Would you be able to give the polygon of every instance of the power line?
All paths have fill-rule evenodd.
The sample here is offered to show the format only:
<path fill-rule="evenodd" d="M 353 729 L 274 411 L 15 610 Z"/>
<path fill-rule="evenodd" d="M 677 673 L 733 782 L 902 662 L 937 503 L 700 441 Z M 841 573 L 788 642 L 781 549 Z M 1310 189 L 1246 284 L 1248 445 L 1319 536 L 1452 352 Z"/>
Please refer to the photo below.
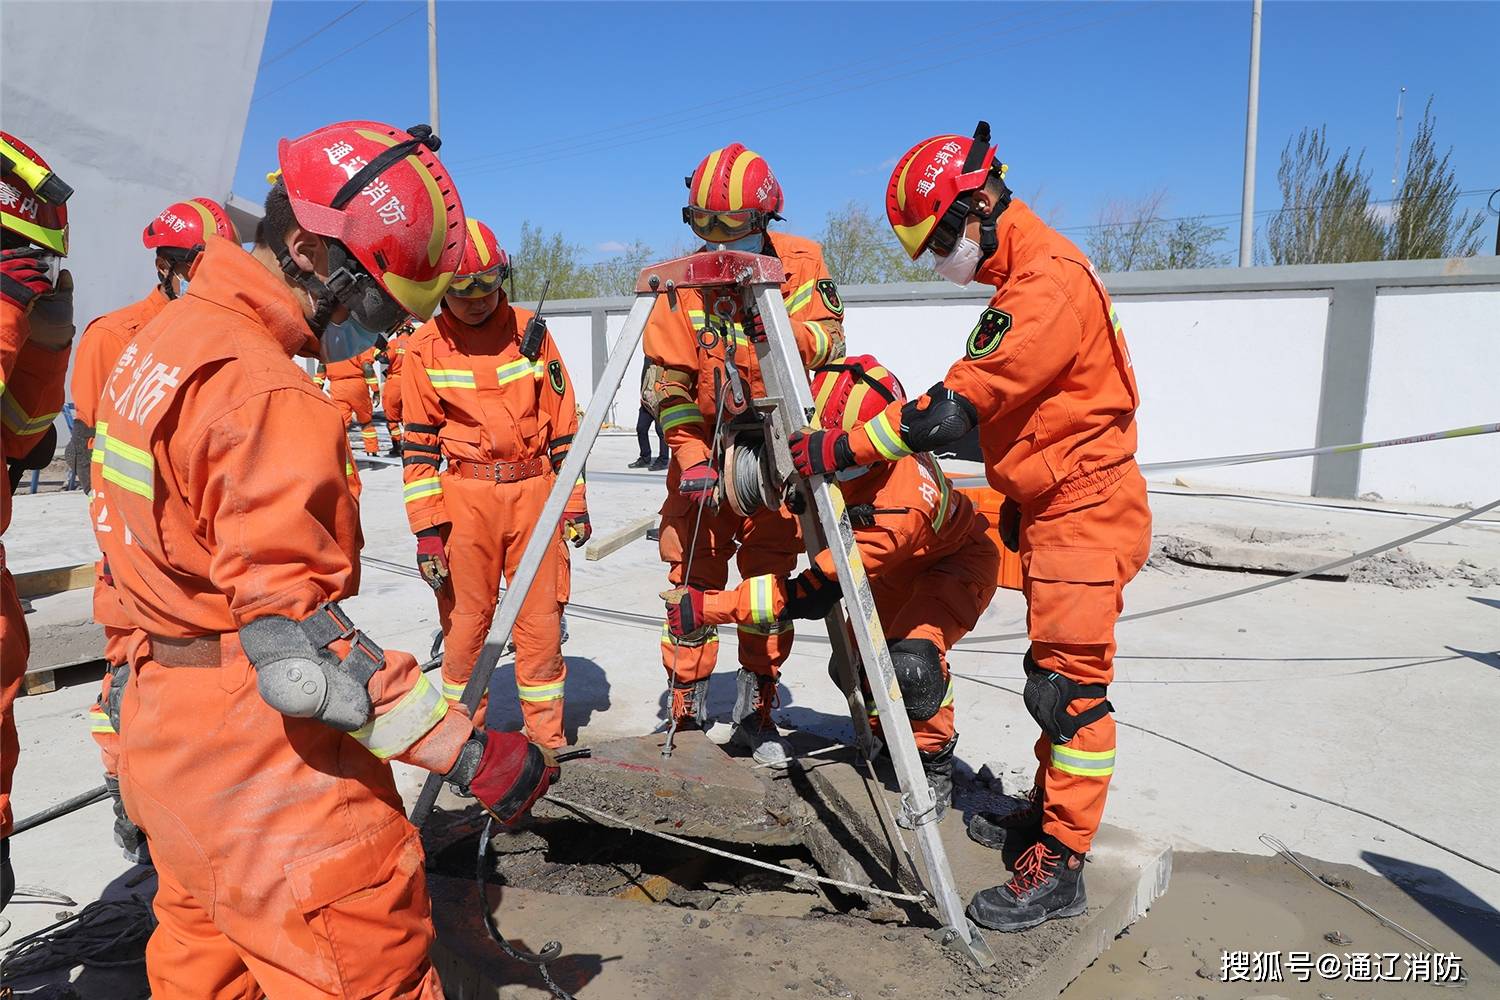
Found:
<path fill-rule="evenodd" d="M 281 60 L 350 15 L 366 4 L 367 0 L 361 0 L 351 7 L 335 17 L 314 31 L 270 58 L 262 60 L 260 66 L 261 70 Z"/>
<path fill-rule="evenodd" d="M 392 22 L 385 27 L 290 80 L 278 87 L 252 100 L 252 104 L 259 103 L 283 91 L 390 31 L 402 23 L 422 12 L 418 9 L 411 11 Z"/>
<path fill-rule="evenodd" d="M 754 95 L 786 90 L 796 91 L 807 81 L 870 63 L 880 63 L 875 69 L 861 72 L 855 75 L 886 71 L 892 66 L 911 62 L 920 57 L 913 56 L 893 61 L 879 55 L 828 67 L 819 71 L 718 99 L 660 114 L 648 116 L 593 130 L 585 134 L 559 138 L 455 161 L 454 167 L 498 159 L 520 158 L 541 150 L 550 150 L 562 145 L 595 141 L 612 133 L 637 131 L 643 126 L 678 118 L 702 110 L 726 104 L 738 105 Z M 940 44 L 952 44 L 953 34 L 949 32 L 911 47 L 911 49 L 925 49 Z M 1014 26 L 1019 22 L 1006 16 L 971 26 L 974 31 L 1004 22 Z M 1031 20 L 1045 22 L 1052 18 L 1032 16 Z M 789 94 L 778 94 L 773 98 L 760 99 L 778 99 Z M 1023 18 L 1018 24 L 1027 26 Z M 749 101 L 750 106 L 760 102 Z"/>
<path fill-rule="evenodd" d="M 613 148 L 655 141 L 670 136 L 794 107 L 928 72 L 941 66 L 951 65 L 951 60 L 921 66 L 901 74 L 884 74 L 877 79 L 754 110 L 739 109 L 732 118 L 709 115 L 650 130 L 651 134 L 612 143 Z M 464 171 L 465 176 L 514 169 L 544 163 L 552 163 L 583 155 L 595 155 L 594 147 L 580 147 L 576 152 L 559 154 L 553 149 L 538 155 Z M 982 55 L 989 59 L 994 52 L 1033 43 L 1042 39 L 1141 13 L 1145 8 L 1131 10 L 1121 9 L 1116 13 L 1089 21 L 1069 24 L 1056 30 L 1016 40 L 1010 44 L 986 48 Z"/>

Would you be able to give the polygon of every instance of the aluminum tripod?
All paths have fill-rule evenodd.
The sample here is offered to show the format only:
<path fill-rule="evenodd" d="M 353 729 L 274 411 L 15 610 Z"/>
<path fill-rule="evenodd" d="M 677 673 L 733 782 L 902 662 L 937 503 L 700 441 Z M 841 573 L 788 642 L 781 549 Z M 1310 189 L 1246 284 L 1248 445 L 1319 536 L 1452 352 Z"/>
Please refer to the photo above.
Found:
<path fill-rule="evenodd" d="M 814 412 L 811 392 L 780 288 L 785 272 L 775 257 L 732 251 L 706 251 L 645 268 L 636 282 L 636 298 L 526 547 L 514 578 L 505 591 L 483 651 L 461 699 L 471 713 L 477 708 L 543 558 L 552 556 L 554 534 L 573 484 L 580 475 L 623 377 L 635 354 L 658 295 L 666 294 L 673 308 L 680 308 L 675 291 L 685 288 L 732 288 L 753 304 L 762 319 L 767 337 L 754 345 L 768 396 L 753 403 L 771 422 L 767 438 L 778 473 L 789 474 L 792 468 L 785 439 L 810 421 Z M 985 940 L 965 915 L 936 822 L 936 798 L 925 777 L 870 588 L 840 492 L 830 480 L 821 478 L 801 484 L 808 502 L 801 519 L 809 555 L 830 549 L 849 619 L 836 610 L 827 620 L 840 686 L 847 697 L 856 735 L 867 749 L 872 737 L 854 665 L 857 652 L 882 720 L 882 729 L 902 794 L 902 810 L 915 835 L 925 868 L 926 884 L 944 926 L 944 942 L 959 945 L 982 968 L 995 962 Z M 434 806 L 442 776 L 430 774 L 410 815 L 419 827 Z M 849 649 L 848 633 L 852 632 L 856 648 Z"/>

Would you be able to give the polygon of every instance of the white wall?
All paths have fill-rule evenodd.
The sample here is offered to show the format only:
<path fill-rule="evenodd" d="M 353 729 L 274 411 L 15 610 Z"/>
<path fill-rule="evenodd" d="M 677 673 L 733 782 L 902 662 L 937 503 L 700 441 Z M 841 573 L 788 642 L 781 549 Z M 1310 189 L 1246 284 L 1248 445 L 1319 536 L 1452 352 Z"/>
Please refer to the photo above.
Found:
<path fill-rule="evenodd" d="M 210 3 L 5 0 L 0 8 L 0 96 L 5 128 L 33 146 L 76 191 L 68 204 L 72 244 L 67 264 L 75 279 L 75 314 L 80 331 L 91 318 L 143 297 L 155 282 L 153 255 L 141 245 L 141 231 L 167 204 L 200 194 L 224 202 L 230 191 L 270 9 L 270 0 L 222 0 Z"/>
<path fill-rule="evenodd" d="M 1382 288 L 1376 300 L 1373 354 L 1364 440 L 1400 437 L 1476 424 L 1500 422 L 1500 285 L 1454 288 Z M 1500 434 L 1367 451 L 1362 463 L 1361 491 L 1373 491 L 1390 500 L 1479 505 L 1500 497 Z"/>

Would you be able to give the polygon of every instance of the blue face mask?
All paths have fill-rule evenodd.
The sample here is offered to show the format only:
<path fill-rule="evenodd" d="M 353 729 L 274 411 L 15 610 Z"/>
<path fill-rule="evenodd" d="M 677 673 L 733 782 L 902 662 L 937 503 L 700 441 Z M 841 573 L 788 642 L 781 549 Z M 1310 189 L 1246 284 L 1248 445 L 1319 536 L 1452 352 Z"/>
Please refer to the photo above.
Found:
<path fill-rule="evenodd" d="M 322 357 L 325 362 L 333 362 L 345 360 L 354 357 L 375 346 L 380 338 L 380 333 L 369 329 L 351 317 L 342 323 L 328 323 L 320 339 Z"/>
<path fill-rule="evenodd" d="M 765 233 L 757 232 L 737 240 L 721 244 L 724 249 L 734 251 L 757 253 L 761 252 L 764 246 Z"/>
<path fill-rule="evenodd" d="M 187 294 L 190 284 L 189 279 L 185 278 L 179 278 L 177 288 L 176 297 L 181 298 Z"/>

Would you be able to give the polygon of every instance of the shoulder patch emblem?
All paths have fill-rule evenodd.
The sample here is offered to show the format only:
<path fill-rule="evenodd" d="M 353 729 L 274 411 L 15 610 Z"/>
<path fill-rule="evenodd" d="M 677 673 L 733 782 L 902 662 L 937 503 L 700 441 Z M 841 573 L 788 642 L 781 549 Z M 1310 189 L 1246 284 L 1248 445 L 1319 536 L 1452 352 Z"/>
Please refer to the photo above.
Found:
<path fill-rule="evenodd" d="M 834 281 L 829 278 L 817 280 L 816 287 L 825 306 L 837 317 L 842 317 L 845 309 Z"/>
<path fill-rule="evenodd" d="M 566 387 L 566 381 L 561 360 L 551 360 L 547 366 L 548 375 L 551 386 L 558 395 L 562 395 Z"/>
<path fill-rule="evenodd" d="M 1012 316 L 1005 311 L 993 308 L 986 308 L 968 337 L 966 352 L 969 359 L 981 359 L 993 353 L 1000 345 L 1003 338 L 1012 326 Z"/>

